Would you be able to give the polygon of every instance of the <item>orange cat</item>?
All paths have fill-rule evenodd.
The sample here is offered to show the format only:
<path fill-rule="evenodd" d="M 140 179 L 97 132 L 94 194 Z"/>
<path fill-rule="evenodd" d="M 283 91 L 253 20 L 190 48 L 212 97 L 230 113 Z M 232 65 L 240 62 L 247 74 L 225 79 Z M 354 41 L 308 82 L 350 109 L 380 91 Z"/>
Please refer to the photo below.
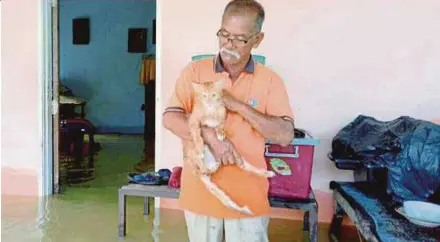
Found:
<path fill-rule="evenodd" d="M 186 161 L 195 168 L 198 168 L 200 172 L 195 172 L 201 179 L 210 192 L 214 194 L 225 206 L 243 213 L 251 215 L 252 213 L 247 206 L 241 207 L 236 204 L 230 197 L 215 184 L 211 181 L 211 174 L 216 172 L 222 163 L 217 161 L 209 149 L 207 145 L 205 145 L 201 135 L 201 126 L 207 126 L 215 129 L 218 139 L 223 140 L 225 136 L 224 129 L 224 125 L 226 117 L 226 109 L 222 101 L 222 90 L 224 82 L 222 80 L 218 81 L 203 84 L 199 84 L 193 83 L 195 96 L 193 110 L 188 120 L 190 128 L 191 135 L 193 139 L 192 145 L 188 147 Z M 273 177 L 276 173 L 264 169 L 260 169 L 253 166 L 243 159 L 238 154 L 234 153 L 234 159 L 242 161 L 242 169 L 255 174 L 265 177 Z"/>

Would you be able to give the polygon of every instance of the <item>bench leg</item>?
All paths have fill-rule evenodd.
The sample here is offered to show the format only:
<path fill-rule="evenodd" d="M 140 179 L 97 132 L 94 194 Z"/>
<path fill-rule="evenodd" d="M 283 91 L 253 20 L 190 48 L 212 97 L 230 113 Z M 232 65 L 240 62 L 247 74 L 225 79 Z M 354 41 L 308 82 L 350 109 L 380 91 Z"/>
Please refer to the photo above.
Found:
<path fill-rule="evenodd" d="M 149 197 L 144 197 L 144 215 L 149 215 Z"/>
<path fill-rule="evenodd" d="M 118 197 L 118 201 L 119 219 L 119 237 L 124 237 L 126 234 L 126 196 L 123 192 L 119 191 Z"/>
<path fill-rule="evenodd" d="M 310 231 L 309 228 L 309 221 L 310 213 L 309 211 L 305 211 L 303 217 L 303 231 L 306 232 Z"/>
<path fill-rule="evenodd" d="M 329 240 L 332 241 L 338 241 L 340 237 L 341 233 L 342 224 L 344 212 L 341 206 L 335 201 L 334 202 L 334 212 L 332 220 L 330 225 L 329 232 Z"/>
<path fill-rule="evenodd" d="M 318 240 L 318 208 L 316 204 L 312 207 L 314 208 L 309 212 L 309 222 L 308 220 L 309 226 L 309 232 L 310 242 L 317 242 Z"/>
<path fill-rule="evenodd" d="M 155 210 L 153 224 L 153 229 L 151 234 L 154 242 L 159 242 L 159 234 L 161 233 L 160 230 L 160 208 L 156 207 L 155 206 Z"/>

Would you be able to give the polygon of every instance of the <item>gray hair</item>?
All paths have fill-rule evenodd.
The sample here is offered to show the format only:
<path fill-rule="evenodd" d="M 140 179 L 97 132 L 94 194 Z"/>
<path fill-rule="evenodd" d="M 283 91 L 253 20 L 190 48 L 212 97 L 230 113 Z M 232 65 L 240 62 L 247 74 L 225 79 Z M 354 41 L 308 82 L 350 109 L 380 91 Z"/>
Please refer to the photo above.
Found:
<path fill-rule="evenodd" d="M 228 13 L 243 13 L 252 12 L 257 14 L 256 18 L 255 29 L 257 32 L 261 32 L 263 23 L 265 18 L 265 12 L 263 7 L 261 4 L 254 0 L 231 0 L 227 5 L 224 10 L 223 17 Z"/>

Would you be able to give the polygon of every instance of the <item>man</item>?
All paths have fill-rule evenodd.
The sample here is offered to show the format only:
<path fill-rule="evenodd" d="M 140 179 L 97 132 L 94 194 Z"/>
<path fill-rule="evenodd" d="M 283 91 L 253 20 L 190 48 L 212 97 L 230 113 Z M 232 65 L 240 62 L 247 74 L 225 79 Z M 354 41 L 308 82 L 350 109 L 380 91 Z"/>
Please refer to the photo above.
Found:
<path fill-rule="evenodd" d="M 193 95 L 192 82 L 200 83 L 222 79 L 226 81 L 223 99 L 228 112 L 225 128 L 226 139 L 222 142 L 217 139 L 213 129 L 202 127 L 202 136 L 218 161 L 224 164 L 211 179 L 222 189 L 240 206 L 248 206 L 254 214 L 249 216 L 234 211 L 226 207 L 209 192 L 197 176 L 193 175 L 191 166 L 184 164 L 182 178 L 182 189 L 179 201 L 185 212 L 189 238 L 191 242 L 246 241 L 268 241 L 267 229 L 269 221 L 268 180 L 246 172 L 236 166 L 232 151 L 236 151 L 246 160 L 257 167 L 266 168 L 264 156 L 265 141 L 269 140 L 284 146 L 289 144 L 294 136 L 293 117 L 286 89 L 282 80 L 276 73 L 252 59 L 251 50 L 258 47 L 265 35 L 261 32 L 265 14 L 263 8 L 257 1 L 247 0 L 232 0 L 224 10 L 221 26 L 217 33 L 220 50 L 216 57 L 192 62 L 183 71 L 177 81 L 173 95 L 163 117 L 164 126 L 173 133 L 181 138 L 185 147 L 191 140 L 187 117 L 191 113 Z"/>

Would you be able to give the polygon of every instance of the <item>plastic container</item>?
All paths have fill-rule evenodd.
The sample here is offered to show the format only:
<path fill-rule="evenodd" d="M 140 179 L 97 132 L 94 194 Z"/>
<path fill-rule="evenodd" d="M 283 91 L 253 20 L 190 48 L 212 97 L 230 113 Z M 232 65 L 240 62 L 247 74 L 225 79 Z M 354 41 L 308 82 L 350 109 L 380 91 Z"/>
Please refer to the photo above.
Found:
<path fill-rule="evenodd" d="M 288 199 L 303 199 L 308 198 L 311 189 L 310 185 L 314 158 L 314 149 L 319 143 L 319 141 L 307 136 L 306 138 L 295 138 L 291 144 L 285 147 L 268 142 L 266 144 L 265 157 L 268 169 L 274 171 L 277 175 L 274 177 L 269 179 L 269 197 L 272 197 Z"/>

